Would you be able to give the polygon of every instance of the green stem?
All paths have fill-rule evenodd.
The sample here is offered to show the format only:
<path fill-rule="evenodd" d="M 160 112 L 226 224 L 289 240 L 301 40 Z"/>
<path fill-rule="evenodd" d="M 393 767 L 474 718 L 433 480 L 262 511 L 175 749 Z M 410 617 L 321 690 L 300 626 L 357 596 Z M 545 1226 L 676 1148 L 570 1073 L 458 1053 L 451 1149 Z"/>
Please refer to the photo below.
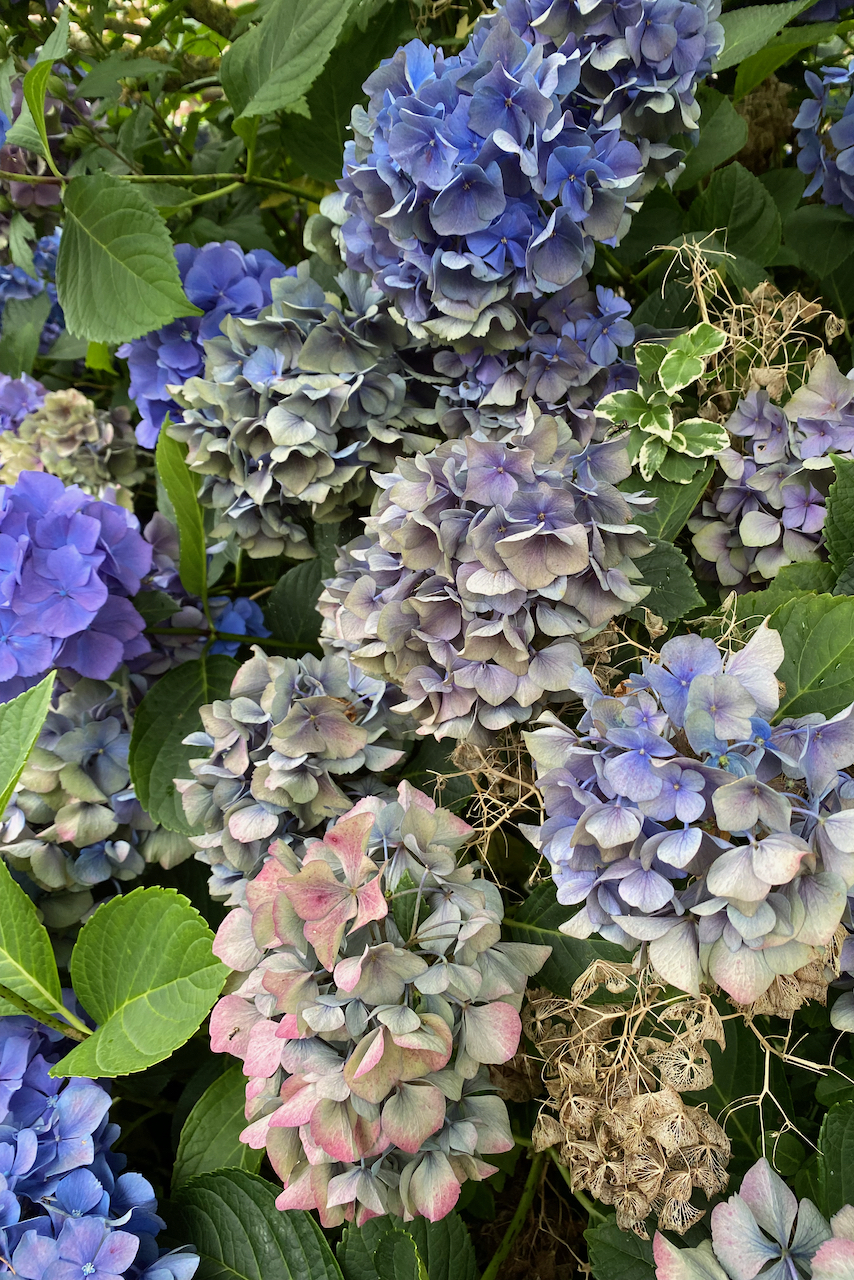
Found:
<path fill-rule="evenodd" d="M 236 181 L 224 187 L 196 196 L 189 200 L 178 205 L 168 208 L 170 217 L 199 205 L 225 196 L 239 189 L 242 185 L 242 181 Z"/>
<path fill-rule="evenodd" d="M 598 252 L 608 265 L 613 275 L 623 281 L 629 281 L 631 278 L 631 274 L 619 260 L 611 249 L 606 245 L 599 243 L 596 247 Z"/>
<path fill-rule="evenodd" d="M 273 637 L 263 637 L 223 632 L 215 628 L 210 632 L 191 627 L 170 627 L 152 626 L 145 629 L 152 634 L 179 636 L 183 635 L 204 638 L 208 641 L 213 642 L 217 640 L 236 641 L 247 644 L 257 644 L 267 647 L 274 647 L 304 652 L 307 646 L 278 640 Z"/>
<path fill-rule="evenodd" d="M 24 998 L 4 985 L 0 984 L 0 997 L 40 1023 L 62 1033 L 66 1037 L 78 1041 L 82 1041 L 91 1035 L 91 1030 L 67 1010 L 63 1006 L 59 1006 L 64 1017 L 75 1025 L 69 1025 L 39 1009 Z"/>
<path fill-rule="evenodd" d="M 659 254 L 644 267 L 634 275 L 633 282 L 638 283 L 651 273 L 656 267 L 669 259 L 672 255 L 672 251 L 665 250 Z"/>
<path fill-rule="evenodd" d="M 120 180 L 132 183 L 169 183 L 187 185 L 203 181 L 226 181 L 234 185 L 242 184 L 265 187 L 285 193 L 307 202 L 313 202 L 318 198 L 292 184 L 255 176 L 249 179 L 243 174 L 215 173 L 209 174 L 174 175 L 170 174 L 124 174 L 116 175 Z M 32 175 L 0 170 L 0 179 L 8 180 L 32 185 L 66 183 L 72 180 L 66 176 Z M 221 190 L 217 194 L 224 194 Z"/>
<path fill-rule="evenodd" d="M 531 1161 L 531 1165 L 519 1203 L 497 1251 L 482 1275 L 482 1280 L 496 1280 L 526 1220 L 534 1200 L 540 1182 L 545 1155 L 541 1152 L 534 1155 Z"/>
<path fill-rule="evenodd" d="M 574 1189 L 568 1169 L 561 1163 L 554 1148 L 549 1148 L 549 1154 L 554 1164 L 567 1186 L 571 1194 L 583 1207 L 592 1221 L 600 1222 L 605 1220 L 606 1215 L 597 1209 L 593 1202 L 581 1191 Z"/>

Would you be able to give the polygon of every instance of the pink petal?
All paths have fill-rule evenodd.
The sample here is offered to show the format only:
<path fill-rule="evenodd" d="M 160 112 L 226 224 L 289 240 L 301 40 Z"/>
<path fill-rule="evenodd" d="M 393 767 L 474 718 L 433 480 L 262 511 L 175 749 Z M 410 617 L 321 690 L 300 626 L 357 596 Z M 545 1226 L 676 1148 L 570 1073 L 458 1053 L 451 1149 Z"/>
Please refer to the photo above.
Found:
<path fill-rule="evenodd" d="M 426 1139 L 441 1128 L 445 1117 L 445 1098 L 436 1086 L 401 1083 L 390 1099 L 385 1103 L 382 1113 L 382 1126 L 384 1135 L 404 1152 L 417 1153 Z"/>
<path fill-rule="evenodd" d="M 249 1034 L 249 1040 L 244 1062 L 244 1074 L 254 1077 L 258 1076 L 268 1078 L 276 1072 L 281 1064 L 282 1046 L 276 1036 L 277 1024 L 267 1019 L 262 1019 L 253 1025 Z"/>
<path fill-rule="evenodd" d="M 361 1154 L 354 1136 L 351 1118 L 352 1109 L 344 1102 L 336 1102 L 325 1097 L 319 1101 L 314 1108 L 310 1119 L 310 1131 L 313 1139 L 334 1161 L 349 1162 L 358 1160 Z"/>
<path fill-rule="evenodd" d="M 450 1029 L 444 1019 L 435 1014 L 420 1015 L 423 1027 L 432 1032 L 442 1041 L 445 1047 L 442 1051 L 419 1050 L 405 1048 L 401 1050 L 401 1063 L 400 1078 L 404 1080 L 412 1080 L 442 1069 L 448 1064 L 453 1047 L 453 1037 Z"/>
<path fill-rule="evenodd" d="M 830 1239 L 821 1245 L 812 1260 L 812 1280 L 850 1280 L 854 1273 L 854 1242 L 847 1239 Z"/>
<path fill-rule="evenodd" d="M 314 1110 L 318 1103 L 317 1085 L 308 1082 L 301 1076 L 292 1076 L 283 1083 L 281 1091 L 282 1104 L 272 1117 L 272 1127 L 294 1127 L 310 1122 Z"/>
<path fill-rule="evenodd" d="M 226 995 L 219 1000 L 211 1013 L 210 1024 L 211 1047 L 213 1052 L 220 1053 L 226 1052 L 243 1059 L 247 1052 L 250 1032 L 253 1026 L 262 1019 L 253 1003 L 235 995 Z"/>
<path fill-rule="evenodd" d="M 465 1038 L 466 1051 L 475 1061 L 490 1064 L 498 1064 L 510 1061 L 518 1047 L 522 1029 L 520 1015 L 513 1006 L 503 1001 L 494 1001 L 486 1006 L 470 1006 L 464 1014 Z"/>
<path fill-rule="evenodd" d="M 434 1222 L 446 1217 L 455 1206 L 460 1194 L 460 1185 L 445 1155 L 440 1152 L 427 1152 L 409 1181 L 408 1192 L 409 1200 L 421 1215 Z"/>
<path fill-rule="evenodd" d="M 293 1209 L 312 1210 L 318 1208 L 314 1189 L 311 1180 L 311 1168 L 307 1167 L 300 1174 L 296 1181 L 292 1181 L 285 1187 L 276 1200 L 276 1207 L 282 1211 Z"/>
<path fill-rule="evenodd" d="M 343 868 L 348 884 L 352 886 L 359 884 L 362 878 L 362 865 L 368 845 L 368 839 L 374 823 L 374 815 L 368 811 L 343 817 L 326 832 L 322 843 L 335 854 Z"/>
<path fill-rule="evenodd" d="M 333 910 L 343 901 L 350 899 L 350 889 L 336 880 L 331 869 L 326 862 L 317 861 L 306 864 L 297 876 L 288 878 L 282 885 L 282 889 L 303 921 L 319 920 Z"/>
<path fill-rule="evenodd" d="M 253 969 L 263 958 L 263 954 L 256 946 L 252 931 L 252 916 L 245 908 L 237 908 L 229 912 L 218 928 L 212 949 L 215 955 L 233 970 L 243 972 Z"/>
<path fill-rule="evenodd" d="M 384 918 L 388 913 L 388 904 L 383 894 L 382 877 L 378 874 L 368 883 L 357 891 L 356 899 L 358 906 L 358 912 L 352 928 L 354 931 L 372 921 L 377 921 Z"/>

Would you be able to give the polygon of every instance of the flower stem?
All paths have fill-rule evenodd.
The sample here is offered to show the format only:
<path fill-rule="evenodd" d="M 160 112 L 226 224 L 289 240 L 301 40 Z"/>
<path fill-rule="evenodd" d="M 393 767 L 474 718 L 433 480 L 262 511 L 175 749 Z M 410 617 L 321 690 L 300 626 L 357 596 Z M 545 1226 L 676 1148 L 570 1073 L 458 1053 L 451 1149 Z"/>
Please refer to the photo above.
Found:
<path fill-rule="evenodd" d="M 582 1206 L 593 1222 L 605 1221 L 606 1215 L 597 1209 L 593 1202 L 582 1192 L 573 1187 L 569 1171 L 559 1160 L 554 1148 L 549 1148 L 549 1153 L 556 1167 L 566 1184 L 571 1194 Z"/>
<path fill-rule="evenodd" d="M 92 1034 L 90 1030 L 63 1006 L 59 1006 L 64 1017 L 76 1025 L 70 1025 L 46 1013 L 6 986 L 0 984 L 0 997 L 40 1023 L 76 1041 L 82 1041 Z"/>
<path fill-rule="evenodd" d="M 496 1280 L 503 1265 L 510 1254 L 514 1244 L 526 1220 L 534 1200 L 540 1182 L 545 1155 L 541 1152 L 535 1154 L 531 1161 L 531 1165 L 519 1203 L 497 1251 L 483 1273 L 481 1280 Z"/>

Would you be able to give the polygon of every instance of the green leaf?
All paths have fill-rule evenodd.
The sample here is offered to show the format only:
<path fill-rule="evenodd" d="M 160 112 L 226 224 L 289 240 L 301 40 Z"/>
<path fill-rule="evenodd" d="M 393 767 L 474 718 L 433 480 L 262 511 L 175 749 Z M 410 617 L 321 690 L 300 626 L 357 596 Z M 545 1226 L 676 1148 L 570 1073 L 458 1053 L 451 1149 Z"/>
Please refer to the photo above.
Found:
<path fill-rule="evenodd" d="M 796 250 L 804 269 L 817 280 L 822 280 L 842 264 L 854 251 L 854 221 L 842 209 L 819 205 L 802 205 L 786 217 L 784 228 L 786 245 Z"/>
<path fill-rule="evenodd" d="M 179 611 L 179 606 L 175 598 L 160 590 L 143 590 L 133 598 L 132 603 L 143 618 L 147 627 L 153 627 L 165 621 Z"/>
<path fill-rule="evenodd" d="M 317 647 L 321 621 L 316 606 L 325 574 L 319 557 L 291 567 L 279 580 L 268 598 L 266 609 L 267 624 L 275 638 L 302 652 Z"/>
<path fill-rule="evenodd" d="M 648 482 L 660 468 L 668 452 L 667 443 L 658 437 L 651 437 L 646 440 L 641 447 L 637 457 L 638 468 L 643 479 Z"/>
<path fill-rule="evenodd" d="M 703 322 L 671 341 L 658 372 L 659 381 L 666 392 L 671 395 L 695 382 L 704 372 L 706 359 L 720 351 L 727 343 L 727 334 L 710 324 Z"/>
<path fill-rule="evenodd" d="M 35 238 L 36 230 L 22 213 L 17 212 L 12 215 L 8 230 L 9 250 L 13 265 L 19 267 L 27 274 L 34 279 L 38 278 L 32 251 L 28 242 Z"/>
<path fill-rule="evenodd" d="M 183 738 L 201 730 L 199 706 L 229 696 L 231 684 L 239 664 L 225 655 L 215 655 L 183 664 L 167 673 L 153 685 L 135 713 L 129 756 L 130 776 L 140 803 L 155 821 L 170 830 L 187 835 L 194 832 L 187 820 L 173 779 L 192 778 L 189 761 L 199 756 L 199 747 L 183 746 Z"/>
<path fill-rule="evenodd" d="M 341 1280 L 341 1273 L 322 1231 L 308 1212 L 296 1210 L 281 1213 L 274 1205 L 279 1189 L 261 1178 L 242 1171 L 232 1170 L 200 1176 L 179 1190 L 172 1203 L 169 1221 L 170 1235 L 176 1241 L 192 1241 L 201 1258 L 196 1280 Z"/>
<path fill-rule="evenodd" d="M 854 554 L 854 460 L 832 454 L 836 477 L 828 492 L 826 517 L 823 529 L 830 561 L 837 574 L 841 574 Z"/>
<path fill-rule="evenodd" d="M 841 571 L 835 584 L 832 588 L 832 594 L 840 596 L 849 596 L 854 595 L 854 554 Z"/>
<path fill-rule="evenodd" d="M 82 928 L 71 955 L 70 972 L 75 994 L 98 1027 L 94 1034 L 73 1049 L 50 1073 L 59 1076 L 113 1077 L 140 1071 L 166 1058 L 191 1037 L 211 1009 L 230 971 L 212 954 L 213 935 L 206 922 L 186 898 L 169 888 L 138 888 L 101 904 Z"/>
<path fill-rule="evenodd" d="M 345 1280 L 378 1280 L 377 1272 L 373 1262 L 373 1250 L 366 1239 L 364 1228 L 360 1229 L 354 1225 L 350 1225 L 345 1228 L 336 1250 L 336 1256 Z"/>
<path fill-rule="evenodd" d="M 231 45 L 221 63 L 221 83 L 237 118 L 265 115 L 285 108 L 296 108 L 322 71 L 348 15 L 351 0 L 275 0 L 261 21 Z"/>
<path fill-rule="evenodd" d="M 453 776 L 459 773 L 450 758 L 454 747 L 430 737 L 418 740 L 419 744 L 407 764 L 403 777 L 435 800 L 443 807 L 457 809 L 466 798 L 473 794 L 474 788 L 467 775 Z"/>
<path fill-rule="evenodd" d="M 759 175 L 759 180 L 772 196 L 785 225 L 789 216 L 798 206 L 803 196 L 806 184 L 806 177 L 797 169 L 773 169 Z M 809 206 L 813 207 L 826 207 L 824 206 Z"/>
<path fill-rule="evenodd" d="M 703 458 L 719 452 L 728 446 L 730 442 L 729 434 L 724 426 L 713 423 L 705 419 L 685 419 L 679 423 L 670 446 L 694 458 Z M 679 446 L 676 444 L 677 436 L 680 440 Z"/>
<path fill-rule="evenodd" d="M 698 591 L 684 554 L 670 542 L 653 539 L 653 550 L 644 556 L 640 562 L 644 583 L 652 588 L 643 600 L 641 605 L 667 622 L 681 618 L 704 603 Z"/>
<path fill-rule="evenodd" d="M 55 1013 L 62 1009 L 62 998 L 59 978 L 52 945 L 45 927 L 40 923 L 34 903 L 13 879 L 5 862 L 0 858 L 0 983 L 44 1012 Z M 19 1009 L 0 999 L 0 1016 L 20 1013 Z"/>
<path fill-rule="evenodd" d="M 836 1213 L 845 1205 L 854 1202 L 854 1102 L 849 1101 L 834 1105 L 824 1118 L 819 1137 L 818 1176 L 820 1193 L 823 1202 L 819 1206 L 828 1218 Z"/>
<path fill-rule="evenodd" d="M 240 1065 L 234 1065 L 212 1083 L 192 1109 L 182 1129 L 172 1174 L 172 1193 L 192 1178 L 219 1169 L 235 1167 L 257 1174 L 264 1152 L 251 1149 L 239 1140 L 239 1135 L 246 1126 L 245 1111 L 246 1079 Z"/>
<path fill-rule="evenodd" d="M 718 73 L 741 62 L 760 51 L 785 25 L 810 6 L 813 0 L 791 0 L 791 2 L 755 5 L 724 14 L 721 19 L 726 37 L 723 51 L 714 68 Z"/>
<path fill-rule="evenodd" d="M 602 415 L 617 423 L 625 423 L 629 425 L 635 425 L 647 409 L 647 402 L 645 397 L 637 391 L 627 390 L 615 392 L 604 398 L 597 404 L 597 413 Z"/>
<path fill-rule="evenodd" d="M 690 456 L 687 452 L 683 453 L 676 452 L 676 443 L 679 433 L 674 433 L 673 447 L 670 448 L 658 467 L 657 475 L 664 480 L 671 483 L 682 485 L 688 485 L 693 481 L 698 471 L 704 467 L 704 455 L 698 459 Z M 682 436 L 681 441 L 682 446 L 686 445 L 687 441 Z"/>
<path fill-rule="evenodd" d="M 123 79 L 146 79 L 150 76 L 164 73 L 172 69 L 169 64 L 144 56 L 133 57 L 129 51 L 125 49 L 110 54 L 101 61 L 93 63 L 91 69 L 76 89 L 76 96 L 89 100 L 117 97 L 119 92 L 119 81 Z"/>
<path fill-rule="evenodd" d="M 557 995 L 569 998 L 573 984 L 587 967 L 598 958 L 618 963 L 624 963 L 631 959 L 632 953 L 617 945 L 598 939 L 580 940 L 569 937 L 559 931 L 559 925 L 571 918 L 573 911 L 557 903 L 555 885 L 550 880 L 537 885 L 529 897 L 504 921 L 510 940 L 537 945 L 550 945 L 553 952 L 539 973 L 537 980 L 540 985 Z"/>
<path fill-rule="evenodd" d="M 2 332 L 0 336 L 0 371 L 14 378 L 20 377 L 22 373 L 31 374 L 38 351 L 43 328 L 51 309 L 51 303 L 46 291 L 32 297 L 21 299 L 10 298 L 4 305 L 2 315 Z"/>
<path fill-rule="evenodd" d="M 364 31 L 353 30 L 340 41 L 307 96 L 310 118 L 305 120 L 286 119 L 283 135 L 283 146 L 302 171 L 321 182 L 333 183 L 341 176 L 344 145 L 349 136 L 349 125 L 352 106 L 362 98 L 361 86 L 383 58 L 392 56 L 399 42 L 398 35 L 411 25 L 407 0 L 394 0 L 384 6 Z"/>
<path fill-rule="evenodd" d="M 825 22 L 786 29 L 777 36 L 772 37 L 762 49 L 742 62 L 737 73 L 733 98 L 736 102 L 744 97 L 782 66 L 789 62 L 803 50 L 830 39 L 834 33 L 837 26 L 832 22 Z"/>
<path fill-rule="evenodd" d="M 645 342 L 635 346 L 635 358 L 640 379 L 645 383 L 651 383 L 655 381 L 662 362 L 667 353 L 667 347 L 661 343 Z"/>
<path fill-rule="evenodd" d="M 381 1240 L 391 1225 L 393 1229 L 399 1228 L 413 1239 L 430 1280 L 477 1280 L 478 1271 L 474 1250 L 468 1230 L 457 1212 L 453 1211 L 443 1219 L 433 1222 L 421 1217 L 405 1223 L 393 1216 L 368 1220 L 361 1229 L 351 1225 L 346 1228 L 337 1249 L 337 1258 L 346 1280 L 377 1280 L 377 1269 L 374 1263 L 374 1254 Z"/>
<path fill-rule="evenodd" d="M 765 589 L 746 593 L 738 597 L 736 615 L 739 621 L 753 620 L 757 623 L 788 601 L 799 596 L 831 592 L 835 582 L 835 573 L 831 565 L 816 560 L 784 566 Z"/>
<path fill-rule="evenodd" d="M 674 424 L 672 412 L 667 405 L 649 405 L 639 418 L 638 425 L 642 431 L 655 435 L 665 441 L 669 441 L 673 432 Z"/>
<path fill-rule="evenodd" d="M 378 1241 L 373 1261 L 379 1280 L 428 1280 L 427 1273 L 414 1240 L 408 1232 L 399 1228 L 393 1228 L 385 1233 Z"/>
<path fill-rule="evenodd" d="M 748 140 L 748 123 L 734 108 L 729 98 L 712 88 L 701 86 L 697 95 L 701 108 L 699 143 L 686 155 L 685 168 L 674 185 L 674 191 L 684 190 L 693 186 L 710 172 L 739 152 Z"/>
<path fill-rule="evenodd" d="M 656 474 L 642 487 L 647 495 L 656 498 L 656 505 L 651 511 L 633 512 L 632 521 L 642 526 L 648 534 L 670 542 L 674 541 L 701 500 L 714 472 L 714 462 L 710 460 L 685 484 L 673 483 Z M 621 483 L 620 488 L 627 492 L 636 492 L 639 488 L 637 478 L 632 477 Z"/>
<path fill-rule="evenodd" d="M 167 225 L 150 202 L 129 184 L 110 174 L 75 177 L 64 190 L 65 219 L 58 257 L 56 280 L 59 299 L 69 331 L 92 341 L 118 343 L 131 340 L 185 315 L 202 314 L 185 297 Z"/>
<path fill-rule="evenodd" d="M 189 594 L 201 597 L 204 602 L 207 598 L 207 570 L 206 545 L 202 512 L 197 497 L 200 480 L 186 464 L 187 446 L 168 435 L 168 418 L 160 432 L 156 447 L 156 463 L 158 474 L 165 488 L 175 514 L 179 538 L 179 575 L 183 586 Z"/>
<path fill-rule="evenodd" d="M 776 675 L 785 688 L 777 718 L 820 712 L 829 718 L 850 704 L 854 685 L 854 597 L 837 597 L 824 594 L 798 597 L 783 604 L 771 615 L 770 625 L 780 633 L 785 652 L 784 660 Z"/>
<path fill-rule="evenodd" d="M 36 685 L 8 702 L 0 705 L 0 816 L 4 813 L 7 805 L 25 765 L 35 745 L 51 705 L 55 676 L 54 671 L 50 673 Z"/>
<path fill-rule="evenodd" d="M 854 1101 L 854 1063 L 845 1059 L 837 1059 L 834 1064 L 836 1071 L 827 1074 L 820 1077 L 816 1086 L 816 1101 L 821 1105 L 828 1108 L 839 1102 Z"/>
<path fill-rule="evenodd" d="M 583 1233 L 587 1243 L 590 1263 L 594 1280 L 656 1280 L 656 1269 L 650 1240 L 642 1240 L 632 1233 L 620 1229 L 612 1217 Z"/>
<path fill-rule="evenodd" d="M 23 93 L 33 121 L 38 132 L 41 144 L 41 152 L 51 171 L 57 178 L 61 176 L 53 158 L 47 134 L 44 110 L 47 82 L 52 72 L 51 62 L 39 61 L 26 72 L 23 81 Z M 67 11 L 64 12 L 66 26 L 68 21 Z"/>
<path fill-rule="evenodd" d="M 725 240 L 727 251 L 761 266 L 766 263 L 780 247 L 781 233 L 780 216 L 771 195 L 755 176 L 736 161 L 713 173 L 706 190 L 693 203 L 689 214 L 694 230 L 719 231 Z"/>

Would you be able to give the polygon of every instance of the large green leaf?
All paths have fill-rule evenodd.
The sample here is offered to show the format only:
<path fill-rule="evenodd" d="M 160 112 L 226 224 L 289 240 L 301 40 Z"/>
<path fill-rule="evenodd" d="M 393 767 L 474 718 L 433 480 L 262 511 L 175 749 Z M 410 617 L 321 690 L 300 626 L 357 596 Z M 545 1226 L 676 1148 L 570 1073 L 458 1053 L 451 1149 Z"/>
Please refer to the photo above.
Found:
<path fill-rule="evenodd" d="M 245 1110 L 246 1079 L 240 1065 L 234 1065 L 212 1083 L 192 1109 L 183 1126 L 172 1172 L 172 1193 L 195 1176 L 234 1166 L 257 1174 L 264 1152 L 254 1150 L 239 1141 L 239 1134 L 246 1127 Z"/>
<path fill-rule="evenodd" d="M 603 959 L 622 964 L 631 959 L 631 953 L 618 945 L 598 939 L 580 940 L 569 937 L 559 931 L 559 926 L 573 915 L 573 911 L 557 903 L 555 886 L 550 880 L 537 885 L 531 895 L 504 921 L 510 941 L 552 946 L 552 954 L 538 974 L 537 983 L 559 996 L 570 997 L 573 983 L 594 960 Z"/>
<path fill-rule="evenodd" d="M 410 1236 L 431 1280 L 477 1280 L 478 1270 L 473 1246 L 468 1230 L 459 1214 L 454 1211 L 435 1223 L 421 1217 L 405 1223 L 394 1217 L 370 1219 L 360 1228 L 353 1225 L 347 1227 L 337 1248 L 337 1258 L 346 1280 L 377 1280 L 378 1272 L 374 1256 L 378 1245 L 390 1228 L 400 1228 Z"/>
<path fill-rule="evenodd" d="M 11 298 L 4 304 L 2 318 L 2 333 L 0 337 L 0 372 L 17 379 L 22 373 L 31 374 L 39 348 L 43 328 L 51 309 L 51 303 L 46 291 L 24 299 Z"/>
<path fill-rule="evenodd" d="M 767 190 L 754 175 L 736 161 L 713 173 L 706 190 L 693 202 L 690 212 L 691 224 L 695 230 L 712 231 L 718 230 L 725 239 L 727 251 L 756 264 L 767 264 L 779 248 L 781 237 L 781 220 L 775 202 Z"/>
<path fill-rule="evenodd" d="M 703 177 L 739 152 L 746 143 L 748 136 L 748 126 L 746 121 L 734 108 L 729 98 L 712 88 L 701 86 L 697 94 L 701 107 L 700 134 L 698 144 L 686 155 L 685 166 L 673 188 L 677 191 L 692 187 Z"/>
<path fill-rule="evenodd" d="M 192 1241 L 201 1258 L 196 1280 L 341 1280 L 341 1272 L 320 1228 L 306 1211 L 293 1210 L 283 1213 L 274 1207 L 278 1189 L 259 1177 L 241 1171 L 231 1170 L 203 1175 L 179 1190 L 172 1204 L 169 1219 L 170 1234 L 175 1242 Z"/>
<path fill-rule="evenodd" d="M 150 202 L 129 184 L 108 173 L 76 177 L 65 186 L 63 232 L 58 256 L 56 278 L 59 301 L 63 309 L 68 331 L 93 341 L 116 343 L 131 340 L 187 314 L 202 314 L 185 298 L 167 226 Z"/>
<path fill-rule="evenodd" d="M 771 615 L 770 625 L 780 633 L 785 652 L 784 660 L 776 674 L 785 686 L 778 716 L 798 716 L 819 711 L 829 718 L 850 704 L 854 687 L 854 597 L 822 595 L 804 595 L 783 604 Z"/>
<path fill-rule="evenodd" d="M 427 1280 L 427 1272 L 414 1240 L 407 1230 L 400 1228 L 392 1228 L 383 1234 L 377 1243 L 373 1261 L 379 1280 Z"/>
<path fill-rule="evenodd" d="M 130 775 L 139 801 L 155 821 L 173 831 L 191 835 L 193 829 L 187 821 L 173 780 L 193 777 L 188 761 L 200 755 L 200 748 L 183 745 L 183 738 L 202 729 L 198 710 L 200 706 L 229 696 L 231 683 L 238 669 L 238 663 L 224 655 L 215 655 L 183 664 L 169 672 L 156 682 L 142 701 L 135 715 L 129 754 Z"/>
<path fill-rule="evenodd" d="M 793 0 L 787 3 L 769 3 L 747 7 L 724 14 L 721 20 L 725 31 L 725 46 L 715 66 L 716 73 L 737 65 L 747 58 L 757 53 L 789 22 L 810 6 L 815 0 Z"/>
<path fill-rule="evenodd" d="M 830 561 L 837 574 L 841 574 L 854 555 L 854 460 L 835 455 L 833 459 L 835 470 L 835 478 L 828 491 L 826 516 L 823 530 Z"/>
<path fill-rule="evenodd" d="M 639 561 L 644 583 L 652 588 L 642 602 L 643 606 L 667 622 L 680 618 L 704 603 L 698 591 L 692 574 L 684 554 L 671 543 L 653 538 L 653 549 Z"/>
<path fill-rule="evenodd" d="M 185 897 L 170 889 L 154 887 L 137 889 L 100 905 L 80 932 L 71 957 L 70 972 L 75 994 L 97 1025 L 96 1033 L 76 1047 L 51 1072 L 61 1076 L 113 1077 L 139 1071 L 166 1058 L 188 1040 L 208 1014 L 222 987 L 229 970 L 212 954 L 213 935 L 206 922 Z"/>
<path fill-rule="evenodd" d="M 274 637 L 301 654 L 317 646 L 320 632 L 321 618 L 316 606 L 325 574 L 321 562 L 319 558 L 303 562 L 287 570 L 279 580 L 268 598 L 265 611 L 267 623 Z"/>
<path fill-rule="evenodd" d="M 0 817 L 3 814 L 29 756 L 35 745 L 41 729 L 50 708 L 55 676 L 51 671 L 41 682 L 8 702 L 0 705 Z"/>
<path fill-rule="evenodd" d="M 835 32 L 835 22 L 827 22 L 788 28 L 771 38 L 761 50 L 743 61 L 739 67 L 736 79 L 733 99 L 737 101 L 744 97 L 782 66 L 789 62 L 803 50 L 830 39 Z"/>
<path fill-rule="evenodd" d="M 169 436 L 166 423 L 157 440 L 156 463 L 158 473 L 174 510 L 179 536 L 179 570 L 181 582 L 188 593 L 207 600 L 207 573 L 206 544 L 202 514 L 197 495 L 200 480 L 188 467 L 186 461 L 187 449 L 185 445 Z"/>
<path fill-rule="evenodd" d="M 804 269 L 816 280 L 822 280 L 835 270 L 854 253 L 854 221 L 842 209 L 819 205 L 804 205 L 797 208 L 786 217 L 784 228 L 786 246 L 796 251 Z"/>
<path fill-rule="evenodd" d="M 854 1102 L 846 1101 L 832 1106 L 822 1124 L 819 1141 L 818 1181 L 823 1203 L 819 1206 L 828 1217 L 839 1211 L 844 1205 L 854 1203 Z"/>
<path fill-rule="evenodd" d="M 44 1012 L 53 1014 L 62 1009 L 61 989 L 52 945 L 47 931 L 39 921 L 35 906 L 23 889 L 14 881 L 5 862 L 0 857 L 0 983 Z M 21 1012 L 7 1002 L 0 1000 L 0 1016 Z"/>
<path fill-rule="evenodd" d="M 585 1231 L 584 1236 L 588 1246 L 589 1258 L 594 1280 L 655 1280 L 656 1274 L 651 1241 L 641 1239 L 633 1233 L 621 1230 L 612 1217 Z"/>
<path fill-rule="evenodd" d="M 831 565 L 816 560 L 784 566 L 765 589 L 743 594 L 737 598 L 737 617 L 739 621 L 751 621 L 756 624 L 791 599 L 802 595 L 832 592 L 835 580 L 835 572 Z"/>
<path fill-rule="evenodd" d="M 221 81 L 236 118 L 268 114 L 286 108 L 298 108 L 304 104 L 304 96 L 322 71 L 348 15 L 351 0 L 274 0 L 261 21 L 232 44 L 221 63 Z"/>
<path fill-rule="evenodd" d="M 361 86 L 383 58 L 392 56 L 399 42 L 399 36 L 411 23 L 407 0 L 393 0 L 374 16 L 363 31 L 353 28 L 345 32 L 307 96 L 310 119 L 288 116 L 284 127 L 283 144 L 287 152 L 305 173 L 322 182 L 333 183 L 341 176 L 344 145 L 350 136 L 349 125 L 352 106 L 363 98 Z"/>
<path fill-rule="evenodd" d="M 711 459 L 685 484 L 674 483 L 657 475 L 643 485 L 643 492 L 657 500 L 651 511 L 633 512 L 633 522 L 641 525 L 650 536 L 673 542 L 701 500 L 714 472 L 715 462 Z M 628 493 L 638 491 L 640 487 L 637 478 L 632 477 L 621 483 L 620 488 Z"/>

